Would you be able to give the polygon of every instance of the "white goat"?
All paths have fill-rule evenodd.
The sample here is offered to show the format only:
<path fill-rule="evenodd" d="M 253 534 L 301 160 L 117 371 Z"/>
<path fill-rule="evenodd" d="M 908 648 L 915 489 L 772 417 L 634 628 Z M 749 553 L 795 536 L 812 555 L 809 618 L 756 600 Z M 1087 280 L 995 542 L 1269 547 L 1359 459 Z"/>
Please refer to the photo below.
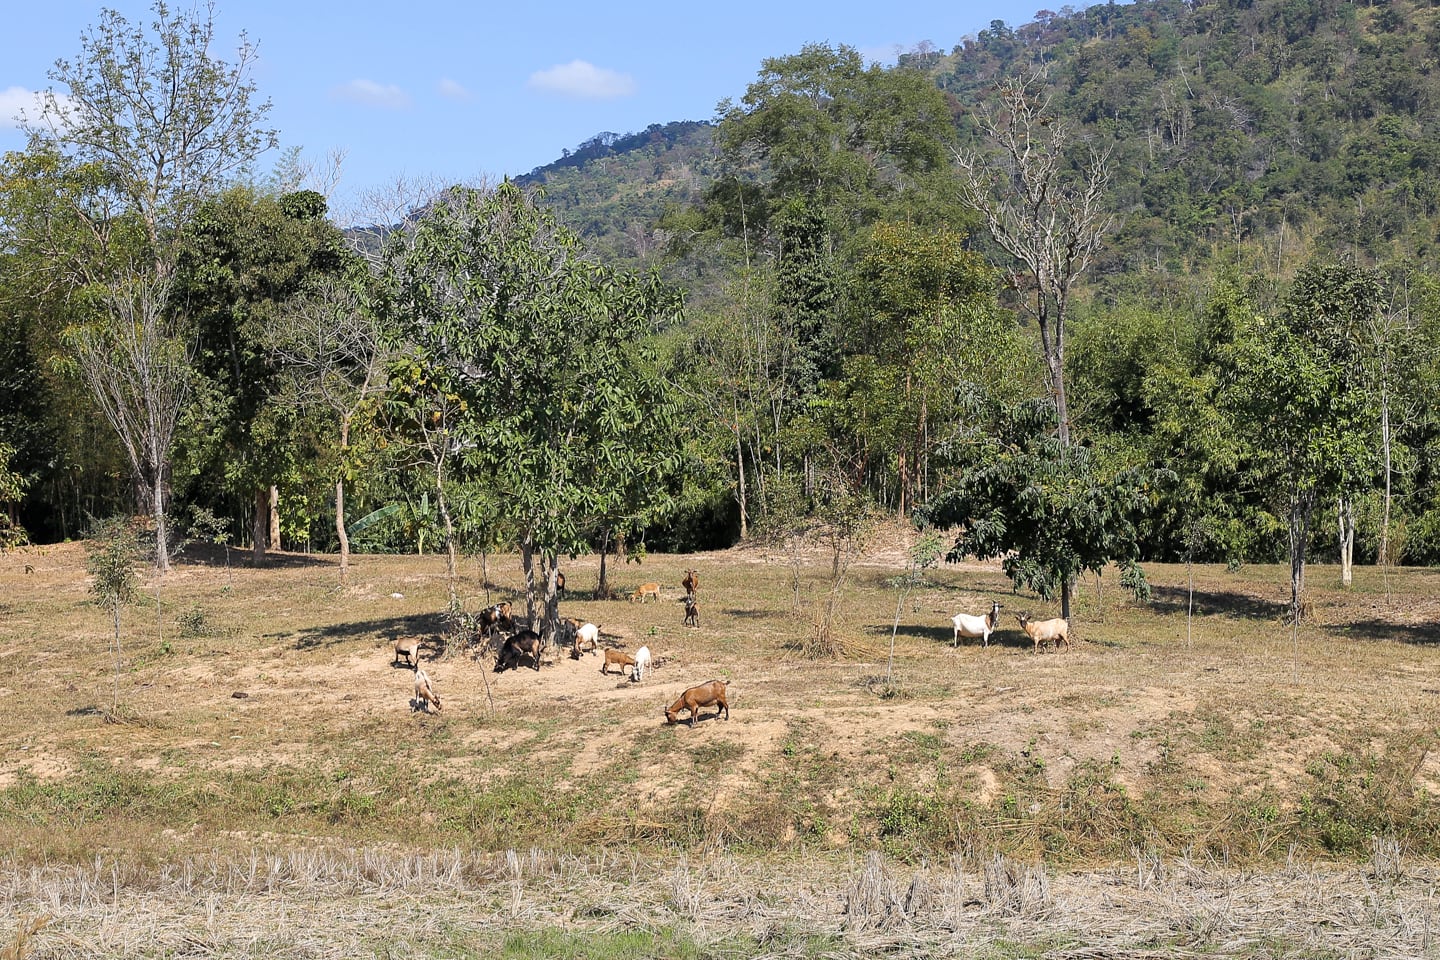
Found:
<path fill-rule="evenodd" d="M 588 622 L 577 627 L 575 646 L 577 653 L 582 650 L 593 652 L 597 651 L 600 627 L 593 623 Z"/>
<path fill-rule="evenodd" d="M 414 678 L 414 685 L 416 710 L 422 707 L 429 714 L 432 702 L 437 712 L 441 709 L 440 698 L 435 693 L 428 674 L 416 664 Z"/>
<path fill-rule="evenodd" d="M 1057 652 L 1063 642 L 1067 650 L 1071 647 L 1068 636 L 1069 626 L 1067 619 L 1059 618 L 1033 623 L 1029 621 L 1030 613 L 1018 614 L 1017 619 L 1022 629 L 1034 642 L 1034 650 L 1037 655 L 1043 642 L 1054 642 Z"/>
<path fill-rule="evenodd" d="M 971 638 L 982 637 L 982 646 L 988 647 L 988 636 L 997 629 L 998 621 L 998 613 L 1002 606 L 996 601 L 992 601 L 992 607 L 987 615 L 983 617 L 957 613 L 952 619 L 954 626 L 954 646 L 958 647 L 961 637 Z"/>
<path fill-rule="evenodd" d="M 632 670 L 632 680 L 636 682 L 643 680 L 644 673 L 650 668 L 652 657 L 650 652 L 648 646 L 642 646 L 636 653 L 634 657 L 635 664 Z"/>

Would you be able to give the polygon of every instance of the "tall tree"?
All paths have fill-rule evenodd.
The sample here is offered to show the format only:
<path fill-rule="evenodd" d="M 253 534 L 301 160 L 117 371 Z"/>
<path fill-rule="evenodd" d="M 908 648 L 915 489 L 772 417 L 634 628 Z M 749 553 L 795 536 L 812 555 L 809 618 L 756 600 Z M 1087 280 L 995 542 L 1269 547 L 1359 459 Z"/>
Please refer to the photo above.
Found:
<path fill-rule="evenodd" d="M 271 328 L 267 338 L 289 384 L 288 394 L 303 404 L 319 409 L 338 434 L 338 459 L 335 483 L 335 528 L 340 548 L 340 576 L 343 583 L 348 567 L 350 545 L 346 527 L 345 503 L 346 479 L 352 469 L 351 455 L 352 431 L 367 406 L 386 390 L 390 343 L 366 293 L 370 278 L 357 269 L 344 278 L 334 278 L 319 284 L 305 296 L 294 301 Z"/>
<path fill-rule="evenodd" d="M 1349 361 L 1353 348 L 1345 331 L 1353 317 L 1350 293 L 1353 268 L 1333 264 L 1311 265 L 1304 271 L 1276 317 L 1254 314 L 1231 331 L 1232 340 L 1221 348 L 1222 401 L 1234 431 L 1249 438 L 1253 474 L 1276 494 L 1280 514 L 1285 517 L 1290 570 L 1292 634 L 1301 614 L 1306 561 L 1317 504 L 1347 488 L 1362 471 L 1361 460 L 1373 454 L 1366 425 L 1367 410 L 1362 393 L 1349 382 Z"/>
<path fill-rule="evenodd" d="M 1121 565 L 1121 582 L 1139 596 L 1148 597 L 1149 589 L 1139 563 L 1139 525 L 1172 475 L 1167 471 L 1144 468 L 1107 469 L 1086 446 L 1064 444 L 1059 438 L 1043 436 L 1041 422 L 1054 412 L 1048 403 L 1015 410 L 1007 431 L 978 439 L 969 453 L 970 464 L 954 485 L 936 497 L 924 515 L 936 527 L 963 527 L 948 555 L 952 561 L 971 556 L 981 559 L 1002 558 L 1002 567 L 1016 586 L 1032 589 L 1046 600 L 1060 597 L 1063 617 L 1070 619 L 1072 587 L 1086 570 L 1098 574 L 1110 563 Z"/>
<path fill-rule="evenodd" d="M 282 442 L 292 411 L 289 401 L 273 402 L 283 389 L 280 365 L 271 347 L 271 331 L 287 325 L 288 301 L 338 276 L 348 256 L 341 233 L 326 217 L 327 202 L 317 192 L 303 191 L 276 196 L 238 185 L 202 202 L 179 239 L 176 272 L 175 311 L 194 317 L 199 349 L 195 365 L 200 382 L 184 452 L 189 470 L 207 483 L 191 499 L 208 498 L 221 514 L 250 513 L 254 561 L 262 561 L 270 536 L 271 490 L 293 467 L 294 447 Z M 222 499 L 232 503 L 229 511 L 213 501 Z"/>
<path fill-rule="evenodd" d="M 60 279 L 92 308 L 69 339 L 77 366 L 129 456 L 140 502 L 155 519 L 157 568 L 169 567 L 167 520 L 174 429 L 191 390 L 191 359 L 195 346 L 193 322 L 170 304 L 177 239 L 199 202 L 275 142 L 274 133 L 261 128 L 270 104 L 256 102 L 250 75 L 256 49 L 243 37 L 233 65 L 212 55 L 214 10 L 179 12 L 156 0 L 150 27 L 134 26 L 114 10 L 103 10 L 99 23 L 82 34 L 80 56 L 56 61 L 49 77 L 65 89 L 45 92 L 39 117 L 25 119 L 30 154 L 43 159 L 62 189 L 50 192 L 49 215 L 34 222 Z"/>
<path fill-rule="evenodd" d="M 650 340 L 658 325 L 674 316 L 680 305 L 654 280 L 608 270 L 582 259 L 578 240 L 521 187 L 507 181 L 493 191 L 455 188 L 438 197 L 419 217 L 412 236 L 395 253 L 386 276 L 387 304 L 409 348 L 413 377 L 455 401 L 454 449 L 469 482 L 480 483 L 502 516 L 511 518 L 526 570 L 528 613 L 536 617 L 536 560 L 539 553 L 546 630 L 553 630 L 557 602 L 558 556 L 586 548 L 588 536 L 666 501 L 678 456 L 673 401 Z"/>
<path fill-rule="evenodd" d="M 1052 110 L 1043 72 L 1032 72 L 1000 82 L 998 106 L 977 111 L 977 124 L 992 150 L 986 154 L 970 149 L 957 152 L 962 200 L 982 217 L 996 243 L 1021 264 L 1027 281 L 1023 300 L 1038 326 L 1062 444 L 1071 444 L 1071 424 L 1065 381 L 1066 321 L 1074 288 L 1116 221 L 1104 204 L 1110 173 L 1108 154 L 1092 147 L 1076 166 L 1073 129 Z"/>

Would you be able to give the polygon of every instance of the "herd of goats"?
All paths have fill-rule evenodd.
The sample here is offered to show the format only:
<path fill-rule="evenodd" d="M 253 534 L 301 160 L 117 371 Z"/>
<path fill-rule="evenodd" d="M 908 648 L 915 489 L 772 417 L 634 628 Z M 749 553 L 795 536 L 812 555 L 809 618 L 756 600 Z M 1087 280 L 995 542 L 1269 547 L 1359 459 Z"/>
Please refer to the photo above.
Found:
<path fill-rule="evenodd" d="M 514 620 L 510 602 L 503 601 L 480 610 L 471 623 L 475 641 L 487 649 L 496 641 L 500 641 L 494 667 L 496 673 L 515 668 L 527 660 L 538 673 L 545 641 L 530 625 Z M 393 665 L 400 666 L 402 656 L 414 672 L 414 697 L 411 708 L 427 712 L 441 710 L 441 702 L 430 678 L 419 662 L 420 637 L 403 636 L 395 640 Z M 681 710 L 689 711 L 689 725 L 694 726 L 700 708 L 715 706 L 717 717 L 729 718 L 725 681 L 716 679 L 687 689 L 665 711 L 667 723 L 675 723 Z M 600 647 L 600 626 L 567 617 L 558 623 L 555 640 L 557 648 L 569 648 L 572 659 L 580 659 L 585 652 L 597 653 Z M 630 680 L 638 684 L 654 663 L 649 647 L 643 645 L 633 655 L 616 648 L 604 648 L 601 674 L 607 674 L 613 665 L 623 677 L 626 667 L 630 667 Z M 689 569 L 681 583 L 685 590 L 683 624 L 699 627 L 698 572 Z M 633 602 L 643 602 L 649 598 L 661 599 L 661 584 L 652 582 L 642 585 L 628 597 Z M 563 595 L 565 583 L 563 573 L 557 575 L 557 588 Z"/>
<path fill-rule="evenodd" d="M 538 673 L 545 641 L 533 628 L 512 618 L 511 603 L 503 601 L 483 609 L 472 619 L 473 638 L 487 649 L 500 640 L 494 668 L 497 673 L 516 668 L 527 658 Z M 676 722 L 681 711 L 689 711 L 689 725 L 694 727 L 700 707 L 716 707 L 715 717 L 729 719 L 725 681 L 716 679 L 687 689 L 664 711 L 667 724 Z M 395 640 L 393 665 L 400 666 L 402 656 L 414 673 L 413 710 L 440 711 L 442 704 L 426 671 L 420 665 L 420 637 L 406 636 Z M 584 653 L 600 652 L 600 626 L 568 617 L 558 622 L 555 640 L 557 648 L 568 648 L 572 659 L 580 659 Z M 991 634 L 997 631 L 1002 604 L 992 600 L 990 609 L 983 617 L 962 613 L 953 616 L 954 644 L 957 648 L 962 638 L 978 638 L 986 648 Z M 1062 618 L 1033 622 L 1028 612 L 1015 616 L 1022 630 L 1033 641 L 1036 654 L 1045 643 L 1070 648 L 1068 621 Z M 654 662 L 648 646 L 642 646 L 632 655 L 620 649 L 604 648 L 601 674 L 607 674 L 614 665 L 622 677 L 629 666 L 631 682 L 639 683 Z M 699 627 L 698 573 L 688 569 L 680 585 L 685 589 L 683 624 Z M 628 596 L 632 603 L 661 598 L 661 584 L 653 582 L 644 584 Z M 564 574 L 557 574 L 557 589 L 564 592 Z"/>

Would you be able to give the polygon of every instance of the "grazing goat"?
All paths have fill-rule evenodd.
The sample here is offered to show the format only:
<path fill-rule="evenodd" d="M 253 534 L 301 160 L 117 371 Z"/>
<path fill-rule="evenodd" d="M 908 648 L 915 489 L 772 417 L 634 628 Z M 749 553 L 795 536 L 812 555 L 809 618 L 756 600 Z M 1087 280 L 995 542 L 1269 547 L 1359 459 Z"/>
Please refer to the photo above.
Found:
<path fill-rule="evenodd" d="M 1064 643 L 1068 652 L 1070 641 L 1068 637 L 1069 627 L 1068 621 L 1062 618 L 1056 618 L 1031 624 L 1029 612 L 1017 615 L 1017 619 L 1022 629 L 1034 642 L 1034 653 L 1039 654 L 1042 643 L 1053 642 L 1058 653 L 1060 643 Z"/>
<path fill-rule="evenodd" d="M 999 611 L 1003 607 L 996 601 L 992 601 L 992 606 L 987 616 L 981 617 L 964 614 L 957 614 L 952 619 L 954 626 L 954 646 L 958 647 L 961 637 L 973 638 L 978 637 L 982 638 L 982 646 L 988 647 L 988 636 L 997 629 Z"/>
<path fill-rule="evenodd" d="M 582 651 L 596 652 L 598 648 L 598 640 L 601 628 L 593 623 L 586 623 L 577 627 L 574 644 L 574 655 L 577 660 Z"/>
<path fill-rule="evenodd" d="M 507 639 L 500 649 L 493 672 L 500 673 L 507 669 L 517 668 L 522 657 L 528 656 L 532 658 L 533 668 L 537 673 L 540 668 L 540 656 L 543 645 L 541 636 L 531 629 L 524 629 Z"/>
<path fill-rule="evenodd" d="M 638 601 L 643 602 L 648 597 L 653 596 L 657 601 L 661 599 L 661 589 L 658 583 L 651 582 L 651 583 L 642 584 L 638 589 L 631 594 L 629 598 L 632 603 Z"/>
<path fill-rule="evenodd" d="M 623 676 L 627 665 L 632 668 L 632 675 L 637 662 L 633 657 L 623 651 L 616 649 L 605 649 L 601 672 L 603 674 L 608 674 L 608 667 L 612 664 L 617 665 L 619 673 Z"/>
<path fill-rule="evenodd" d="M 417 665 L 415 669 L 414 680 L 415 703 L 417 709 L 423 707 L 426 713 L 430 713 L 430 705 L 433 704 L 436 711 L 441 709 L 440 699 L 434 691 L 431 681 L 426 672 Z"/>
<path fill-rule="evenodd" d="M 413 637 L 400 637 L 395 640 L 393 665 L 398 665 L 402 655 L 412 667 L 418 665 L 418 656 L 421 638 Z"/>
<path fill-rule="evenodd" d="M 512 623 L 511 614 L 511 606 L 509 602 L 502 601 L 479 611 L 477 618 L 477 633 L 480 638 L 491 639 L 498 633 L 501 626 L 507 626 Z"/>
<path fill-rule="evenodd" d="M 698 590 L 698 573 L 694 570 L 686 570 L 686 576 L 682 579 L 681 584 L 687 595 L 695 595 Z"/>
<path fill-rule="evenodd" d="M 684 612 L 683 625 L 696 627 L 699 628 L 699 610 L 698 603 L 693 594 L 688 594 L 684 601 L 685 607 Z"/>
<path fill-rule="evenodd" d="M 635 682 L 641 682 L 645 673 L 650 667 L 652 660 L 652 656 L 648 646 L 643 646 L 635 653 L 631 679 Z"/>
<path fill-rule="evenodd" d="M 717 679 L 685 690 L 673 704 L 665 710 L 666 722 L 672 724 L 677 722 L 678 713 L 683 709 L 690 711 L 689 726 L 694 727 L 699 708 L 713 705 L 717 706 L 716 718 L 719 718 L 722 709 L 727 722 L 729 717 L 729 710 L 726 698 L 726 682 Z"/>

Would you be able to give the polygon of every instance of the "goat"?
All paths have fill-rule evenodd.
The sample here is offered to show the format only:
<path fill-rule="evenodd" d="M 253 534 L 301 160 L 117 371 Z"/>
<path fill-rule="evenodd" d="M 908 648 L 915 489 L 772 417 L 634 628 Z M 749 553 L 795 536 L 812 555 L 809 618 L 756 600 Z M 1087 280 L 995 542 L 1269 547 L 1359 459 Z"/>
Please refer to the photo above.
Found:
<path fill-rule="evenodd" d="M 625 672 L 624 668 L 628 666 L 632 668 L 632 676 L 637 663 L 636 659 L 623 651 L 616 649 L 606 649 L 604 653 L 604 661 L 602 665 L 601 674 L 608 674 L 608 668 L 612 663 L 616 665 L 622 677 Z"/>
<path fill-rule="evenodd" d="M 540 656 L 543 645 L 542 637 L 534 631 L 528 628 L 520 631 L 506 640 L 502 646 L 497 656 L 494 672 L 499 673 L 511 668 L 518 668 L 520 659 L 525 656 L 531 656 L 534 670 L 538 672 L 540 668 Z"/>
<path fill-rule="evenodd" d="M 643 584 L 635 591 L 631 594 L 629 598 L 632 603 L 638 601 L 643 602 L 648 597 L 653 596 L 657 601 L 661 599 L 661 589 L 658 583 L 652 582 Z"/>
<path fill-rule="evenodd" d="M 564 572 L 556 571 L 556 591 L 558 595 L 563 596 L 566 588 L 566 578 Z"/>
<path fill-rule="evenodd" d="M 505 600 L 480 610 L 477 616 L 477 634 L 479 638 L 493 639 L 499 631 L 502 626 L 508 626 L 513 622 L 511 618 L 511 604 Z"/>
<path fill-rule="evenodd" d="M 643 646 L 635 652 L 631 679 L 635 682 L 640 682 L 643 678 L 644 674 L 650 667 L 652 660 L 651 652 L 647 646 Z"/>
<path fill-rule="evenodd" d="M 1017 619 L 1022 629 L 1034 642 L 1034 651 L 1037 655 L 1043 642 L 1054 642 L 1057 652 L 1062 641 L 1068 651 L 1070 647 L 1068 620 L 1057 618 L 1035 623 L 1030 622 L 1030 613 L 1017 614 Z"/>
<path fill-rule="evenodd" d="M 412 667 L 418 665 L 418 657 L 421 638 L 413 637 L 400 637 L 395 640 L 394 647 L 394 658 L 391 665 L 398 665 L 402 654 Z"/>
<path fill-rule="evenodd" d="M 430 679 L 425 671 L 419 668 L 417 663 L 414 674 L 414 688 L 416 709 L 423 707 L 426 713 L 430 713 L 430 703 L 434 705 L 436 712 L 441 709 L 440 698 L 435 693 Z"/>
<path fill-rule="evenodd" d="M 684 600 L 685 608 L 684 612 L 683 625 L 690 626 L 699 627 L 698 616 L 699 618 L 699 610 L 698 603 L 693 594 L 688 594 Z"/>
<path fill-rule="evenodd" d="M 960 613 L 952 618 L 954 626 L 954 646 L 958 647 L 961 637 L 973 638 L 982 637 L 982 646 L 988 647 L 988 636 L 997 629 L 999 611 L 1003 607 L 996 601 L 992 601 L 992 607 L 984 618 Z"/>
<path fill-rule="evenodd" d="M 684 579 L 682 579 L 681 584 L 687 595 L 695 595 L 698 590 L 698 573 L 694 570 L 687 570 Z"/>
<path fill-rule="evenodd" d="M 577 660 L 582 651 L 595 652 L 598 648 L 598 641 L 601 628 L 593 623 L 586 623 L 577 627 L 574 642 L 574 655 Z"/>
<path fill-rule="evenodd" d="M 694 727 L 699 707 L 717 706 L 717 719 L 723 709 L 727 722 L 729 717 L 729 710 L 726 698 L 726 682 L 717 679 L 685 690 L 673 704 L 665 710 L 666 722 L 672 724 L 677 722 L 678 713 L 683 709 L 690 711 L 689 726 Z"/>

